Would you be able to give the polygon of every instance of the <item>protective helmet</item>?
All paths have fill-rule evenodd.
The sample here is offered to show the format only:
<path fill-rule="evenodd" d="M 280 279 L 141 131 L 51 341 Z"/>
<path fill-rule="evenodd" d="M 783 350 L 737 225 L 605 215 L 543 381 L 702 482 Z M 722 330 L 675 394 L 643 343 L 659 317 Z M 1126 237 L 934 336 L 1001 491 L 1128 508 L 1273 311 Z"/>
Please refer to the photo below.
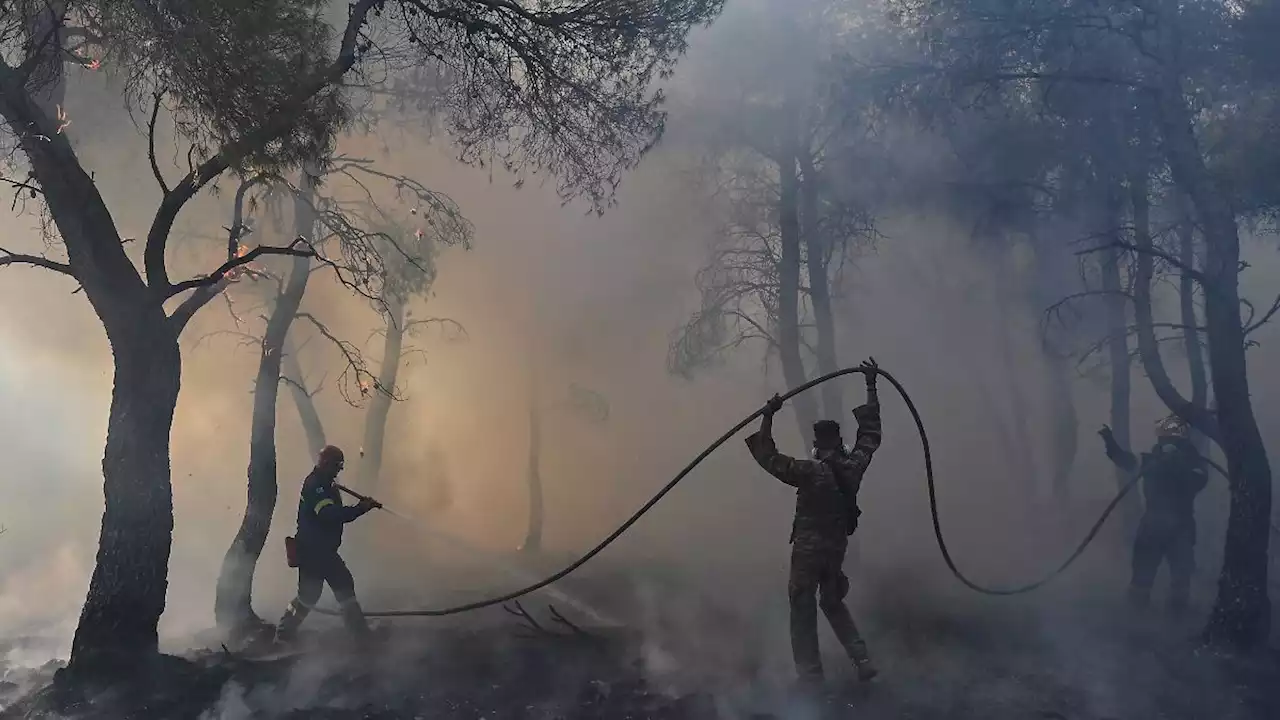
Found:
<path fill-rule="evenodd" d="M 343 451 L 338 447 L 331 445 L 327 445 L 319 452 L 317 464 L 323 466 L 336 466 L 340 465 L 344 462 L 345 458 Z"/>
<path fill-rule="evenodd" d="M 1182 436 L 1186 435 L 1189 429 L 1188 425 L 1185 420 L 1175 413 L 1169 415 L 1157 422 L 1156 427 L 1156 432 L 1158 436 Z"/>

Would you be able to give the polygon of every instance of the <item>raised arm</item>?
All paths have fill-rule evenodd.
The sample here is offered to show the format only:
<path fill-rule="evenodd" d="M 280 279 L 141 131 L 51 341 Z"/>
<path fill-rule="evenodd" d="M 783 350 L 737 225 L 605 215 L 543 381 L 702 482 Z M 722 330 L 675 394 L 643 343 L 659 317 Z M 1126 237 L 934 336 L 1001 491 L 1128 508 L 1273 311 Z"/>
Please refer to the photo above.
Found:
<path fill-rule="evenodd" d="M 869 371 L 864 374 L 866 382 L 867 400 L 865 404 L 853 410 L 854 416 L 858 423 L 857 433 L 854 445 L 847 459 L 860 475 L 869 467 L 873 454 L 880 446 L 882 439 L 882 427 L 875 372 Z M 870 370 L 878 368 L 873 357 L 861 365 Z"/>
<path fill-rule="evenodd" d="M 1118 444 L 1110 427 L 1105 424 L 1099 432 L 1104 442 L 1107 457 L 1116 465 L 1127 472 L 1134 472 L 1137 468 L 1137 460 L 1133 453 Z"/>
<path fill-rule="evenodd" d="M 766 406 L 762 419 L 760 430 L 746 438 L 746 444 L 756 462 L 765 470 L 784 483 L 797 488 L 807 483 L 817 473 L 821 471 L 820 464 L 812 460 L 792 458 L 779 452 L 771 433 L 773 417 L 782 405 L 781 399 L 776 394 Z"/>

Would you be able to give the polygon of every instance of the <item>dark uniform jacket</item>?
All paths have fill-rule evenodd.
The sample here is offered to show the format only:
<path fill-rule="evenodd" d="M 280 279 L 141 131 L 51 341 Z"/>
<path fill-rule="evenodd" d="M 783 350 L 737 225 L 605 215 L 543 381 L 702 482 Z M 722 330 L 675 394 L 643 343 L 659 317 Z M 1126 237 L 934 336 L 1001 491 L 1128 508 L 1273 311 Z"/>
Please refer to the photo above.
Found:
<path fill-rule="evenodd" d="M 859 425 L 855 444 L 849 452 L 837 452 L 822 460 L 793 458 L 779 452 L 772 437 L 754 433 L 746 439 L 747 446 L 760 466 L 776 478 L 797 489 L 796 510 L 790 540 L 794 543 L 798 538 L 823 543 L 838 543 L 843 547 L 857 522 L 856 497 L 864 474 L 881 442 L 881 429 L 878 408 L 864 405 L 859 414 Z"/>
<path fill-rule="evenodd" d="M 344 506 L 339 491 L 330 478 L 323 477 L 314 469 L 303 482 L 297 516 L 297 542 L 300 550 L 311 556 L 336 553 L 342 542 L 343 525 L 361 516 L 364 512 L 355 506 Z"/>
<path fill-rule="evenodd" d="M 1197 496 L 1207 485 L 1208 477 L 1204 460 L 1190 439 L 1174 436 L 1159 438 L 1151 451 L 1142 455 L 1141 466 L 1147 468 L 1142 481 L 1147 513 L 1155 521 L 1178 524 L 1194 523 L 1194 503 Z M 1131 452 L 1117 447 L 1108 450 L 1109 457 L 1121 468 L 1134 473 L 1139 467 L 1138 461 Z"/>

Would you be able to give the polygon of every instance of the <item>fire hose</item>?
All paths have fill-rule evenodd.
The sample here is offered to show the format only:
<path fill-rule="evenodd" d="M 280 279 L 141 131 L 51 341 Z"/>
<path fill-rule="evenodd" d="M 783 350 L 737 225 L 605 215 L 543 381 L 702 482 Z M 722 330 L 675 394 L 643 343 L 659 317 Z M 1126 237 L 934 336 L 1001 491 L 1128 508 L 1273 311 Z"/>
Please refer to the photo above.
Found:
<path fill-rule="evenodd" d="M 786 400 L 811 388 L 840 377 L 857 373 L 878 375 L 889 382 L 904 402 L 914 421 L 921 443 L 933 530 L 937 546 L 948 569 L 963 585 L 976 592 L 992 596 L 1010 596 L 1028 593 L 1042 587 L 1062 574 L 1079 559 L 1123 500 L 1143 477 L 1146 467 L 1140 467 L 1137 473 L 1123 485 L 1070 555 L 1050 573 L 1033 582 L 1009 588 L 987 587 L 974 582 L 961 571 L 952 557 L 941 527 L 930 442 L 921 415 L 907 391 L 893 375 L 877 367 L 860 366 L 842 369 L 816 378 L 785 393 L 781 398 Z M 439 609 L 397 610 L 364 612 L 365 617 L 440 617 L 464 613 L 506 603 L 542 589 L 566 577 L 587 563 L 618 539 L 646 514 L 712 453 L 765 412 L 763 407 L 745 418 L 709 445 L 648 501 L 613 532 L 578 559 L 561 570 L 531 585 L 491 598 Z M 327 608 L 313 607 L 316 613 L 339 616 L 339 611 Z M 344 487 L 344 491 L 359 499 L 369 499 Z M 1211 461 L 1207 462 L 1225 476 L 1225 470 Z"/>

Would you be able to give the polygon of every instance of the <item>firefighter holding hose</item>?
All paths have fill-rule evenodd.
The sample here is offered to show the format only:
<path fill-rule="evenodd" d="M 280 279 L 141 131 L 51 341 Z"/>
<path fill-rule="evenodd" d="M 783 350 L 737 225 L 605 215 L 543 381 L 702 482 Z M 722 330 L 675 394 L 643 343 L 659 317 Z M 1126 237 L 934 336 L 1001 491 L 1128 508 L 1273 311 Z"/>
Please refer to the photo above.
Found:
<path fill-rule="evenodd" d="M 845 601 L 850 585 L 842 569 L 849 537 L 855 531 L 859 514 L 855 500 L 863 476 L 881 442 L 881 424 L 874 358 L 859 366 L 865 369 L 867 403 L 852 411 L 859 425 L 853 448 L 844 446 L 838 422 L 831 420 L 816 422 L 813 459 L 796 459 L 780 453 L 771 434 L 773 417 L 784 401 L 776 394 L 765 407 L 760 430 L 747 438 L 747 446 L 759 465 L 779 480 L 797 489 L 796 510 L 790 541 L 792 546 L 789 586 L 790 630 L 793 654 L 802 687 L 814 690 L 825 682 L 818 644 L 817 612 L 820 607 L 862 680 L 869 681 L 878 674 Z"/>
<path fill-rule="evenodd" d="M 1196 542 L 1195 500 L 1208 483 L 1206 462 L 1190 439 L 1188 423 L 1173 413 L 1156 424 L 1157 441 L 1152 449 L 1139 458 L 1118 443 L 1109 427 L 1104 425 L 1100 431 L 1108 458 L 1123 470 L 1132 473 L 1144 468 L 1143 487 L 1145 510 L 1139 524 L 1132 551 L 1132 571 L 1129 601 L 1139 607 L 1148 606 L 1155 577 L 1161 564 L 1168 562 L 1170 581 L 1167 609 L 1177 617 L 1187 610 L 1192 576 L 1194 572 L 1194 550 Z"/>
<path fill-rule="evenodd" d="M 344 525 L 381 506 L 375 501 L 366 497 L 353 506 L 344 506 L 336 480 L 344 465 L 344 453 L 331 444 L 320 451 L 315 467 L 303 483 L 297 515 L 297 536 L 286 540 L 290 564 L 298 569 L 298 588 L 296 597 L 287 610 L 277 630 L 277 640 L 286 643 L 293 641 L 301 624 L 320 598 L 324 584 L 328 584 L 340 604 L 343 620 L 349 631 L 359 639 L 368 639 L 370 630 L 356 596 L 353 577 L 338 552 L 342 539 Z"/>

